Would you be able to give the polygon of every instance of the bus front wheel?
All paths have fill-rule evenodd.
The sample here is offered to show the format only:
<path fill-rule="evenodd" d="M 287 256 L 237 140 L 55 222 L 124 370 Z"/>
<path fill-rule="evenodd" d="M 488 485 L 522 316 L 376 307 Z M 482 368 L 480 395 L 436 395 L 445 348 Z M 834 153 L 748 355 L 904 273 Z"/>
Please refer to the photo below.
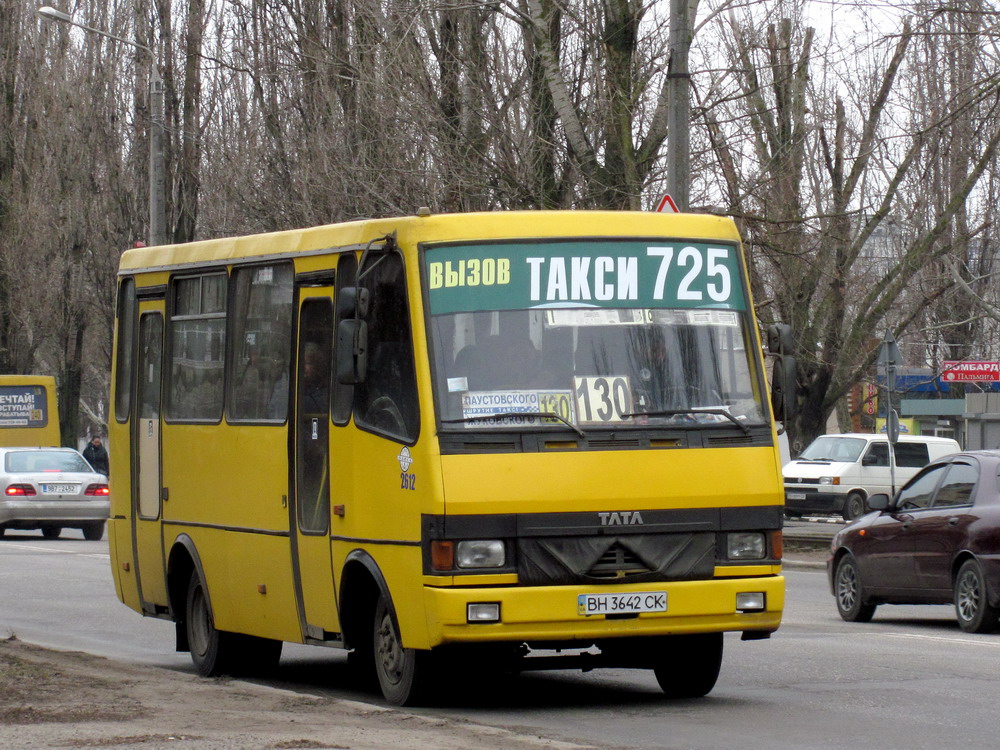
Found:
<path fill-rule="evenodd" d="M 723 651 L 723 633 L 700 634 L 673 636 L 668 639 L 658 655 L 654 667 L 654 673 L 658 683 L 665 694 L 671 698 L 699 698 L 705 696 L 714 688 L 720 671 Z"/>
<path fill-rule="evenodd" d="M 373 643 L 374 665 L 380 688 L 386 700 L 393 705 L 410 706 L 426 702 L 432 689 L 431 652 L 404 647 L 388 595 L 381 594 L 375 609 Z"/>

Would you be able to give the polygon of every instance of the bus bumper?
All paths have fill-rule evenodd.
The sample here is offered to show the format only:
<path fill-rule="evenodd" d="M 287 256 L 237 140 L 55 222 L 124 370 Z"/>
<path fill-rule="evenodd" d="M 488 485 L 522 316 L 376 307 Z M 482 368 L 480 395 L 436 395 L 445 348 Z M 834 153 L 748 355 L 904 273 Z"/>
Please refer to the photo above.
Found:
<path fill-rule="evenodd" d="M 611 586 L 425 588 L 428 615 L 429 647 L 452 643 L 489 642 L 525 642 L 580 641 L 582 646 L 596 639 L 657 636 L 679 634 L 733 631 L 764 634 L 775 631 L 780 625 L 784 602 L 784 577 L 779 575 L 761 577 L 651 583 Z M 666 611 L 617 616 L 579 614 L 579 596 L 598 593 L 655 593 L 666 592 Z M 499 603 L 499 620 L 494 622 L 469 622 L 469 604 Z M 737 594 L 763 593 L 763 610 L 741 612 L 737 607 Z"/>

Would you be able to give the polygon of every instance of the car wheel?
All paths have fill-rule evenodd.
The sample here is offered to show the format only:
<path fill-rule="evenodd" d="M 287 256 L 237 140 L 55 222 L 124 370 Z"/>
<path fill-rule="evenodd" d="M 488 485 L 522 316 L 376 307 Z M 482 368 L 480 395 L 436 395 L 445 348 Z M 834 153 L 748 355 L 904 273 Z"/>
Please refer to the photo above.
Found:
<path fill-rule="evenodd" d="M 834 579 L 834 589 L 837 608 L 840 615 L 845 621 L 856 622 L 869 622 L 872 618 L 876 608 L 875 604 L 865 602 L 859 567 L 855 558 L 850 555 L 845 555 L 838 563 Z"/>
<path fill-rule="evenodd" d="M 433 670 L 431 652 L 403 647 L 397 624 L 387 595 L 382 593 L 375 608 L 373 646 L 375 672 L 385 699 L 394 705 L 409 706 L 427 702 L 433 689 L 432 674 Z"/>
<path fill-rule="evenodd" d="M 723 652 L 723 633 L 701 634 L 673 636 L 665 639 L 665 646 L 657 655 L 653 670 L 658 683 L 666 696 L 674 699 L 697 698 L 705 696 L 714 688 L 720 672 Z"/>
<path fill-rule="evenodd" d="M 847 521 L 852 521 L 864 514 L 866 508 L 865 499 L 860 493 L 852 492 L 846 498 L 843 511 L 843 518 Z"/>
<path fill-rule="evenodd" d="M 105 521 L 85 524 L 82 528 L 84 538 L 89 541 L 100 541 L 103 537 L 105 529 Z"/>
<path fill-rule="evenodd" d="M 984 576 L 978 561 L 968 559 L 961 567 L 955 581 L 954 597 L 955 607 L 959 625 L 963 631 L 973 633 L 987 633 L 995 631 L 1000 623 L 1000 608 L 991 606 L 988 600 L 988 592 Z"/>
<path fill-rule="evenodd" d="M 57 526 L 47 526 L 42 528 L 42 534 L 44 538 L 49 539 L 55 539 L 59 537 L 62 532 L 62 528 Z"/>

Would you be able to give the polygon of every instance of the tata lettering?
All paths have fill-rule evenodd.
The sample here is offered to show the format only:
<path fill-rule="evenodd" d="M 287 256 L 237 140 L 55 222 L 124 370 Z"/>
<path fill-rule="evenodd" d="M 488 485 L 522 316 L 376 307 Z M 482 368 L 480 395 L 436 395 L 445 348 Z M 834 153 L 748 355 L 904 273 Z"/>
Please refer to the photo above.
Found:
<path fill-rule="evenodd" d="M 519 309 L 562 306 L 626 308 L 720 308 L 742 310 L 746 307 L 736 245 L 662 241 L 653 242 L 607 241 L 448 246 L 428 249 L 423 257 L 432 314 L 482 310 Z"/>

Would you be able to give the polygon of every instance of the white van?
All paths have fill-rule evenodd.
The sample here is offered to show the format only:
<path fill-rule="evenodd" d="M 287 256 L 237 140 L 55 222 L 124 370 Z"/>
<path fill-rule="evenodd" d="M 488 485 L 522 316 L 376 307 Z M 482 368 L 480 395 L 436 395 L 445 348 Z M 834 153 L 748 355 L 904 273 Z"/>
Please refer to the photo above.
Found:
<path fill-rule="evenodd" d="M 788 462 L 783 469 L 785 493 L 785 514 L 792 517 L 808 514 L 841 514 L 847 520 L 855 519 L 867 511 L 867 497 L 877 493 L 892 494 L 929 462 L 962 449 L 954 439 L 925 436 L 901 436 L 895 447 L 895 483 L 891 482 L 888 441 L 885 435 L 849 433 L 819 436 L 796 459 Z"/>

